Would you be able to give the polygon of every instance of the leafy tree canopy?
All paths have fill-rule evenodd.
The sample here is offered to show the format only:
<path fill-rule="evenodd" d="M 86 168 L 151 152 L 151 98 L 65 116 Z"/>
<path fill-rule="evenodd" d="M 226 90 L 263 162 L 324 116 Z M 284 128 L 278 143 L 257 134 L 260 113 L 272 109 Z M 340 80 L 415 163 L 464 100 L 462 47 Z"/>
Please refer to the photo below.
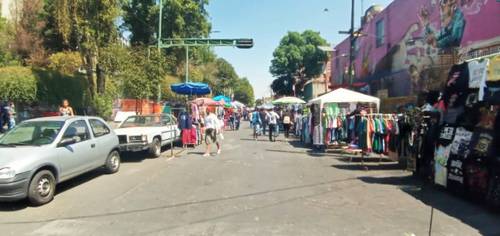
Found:
<path fill-rule="evenodd" d="M 281 40 L 279 45 L 274 51 L 270 69 L 271 74 L 277 78 L 273 83 L 271 87 L 276 93 L 289 94 L 293 93 L 292 89 L 283 88 L 282 85 L 288 86 L 290 83 L 290 88 L 295 84 L 301 85 L 306 81 L 315 77 L 319 76 L 322 72 L 323 67 L 322 63 L 327 59 L 327 54 L 318 48 L 318 46 L 326 45 L 327 41 L 320 36 L 319 32 L 307 30 L 302 33 L 296 32 L 288 32 Z M 298 91 L 300 91 L 300 87 L 299 85 Z"/>

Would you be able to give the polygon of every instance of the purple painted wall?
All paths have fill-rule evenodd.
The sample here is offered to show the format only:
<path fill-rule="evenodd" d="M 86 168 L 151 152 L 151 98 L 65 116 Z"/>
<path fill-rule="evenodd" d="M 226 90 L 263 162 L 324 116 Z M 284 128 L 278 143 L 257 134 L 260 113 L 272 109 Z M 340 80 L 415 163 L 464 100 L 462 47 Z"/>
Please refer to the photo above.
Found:
<path fill-rule="evenodd" d="M 389 96 L 405 96 L 427 90 L 430 84 L 435 83 L 439 78 L 440 71 L 436 71 L 436 66 L 445 51 L 457 50 L 461 53 L 466 53 L 471 50 L 500 44 L 500 2 L 493 0 L 395 0 L 381 12 L 374 10 L 368 10 L 361 30 L 364 35 L 356 40 L 354 67 L 355 71 L 355 78 L 354 82 L 361 81 L 367 82 L 372 85 L 372 92 L 377 89 L 389 89 Z M 347 83 L 347 74 L 349 46 L 349 39 L 347 38 L 336 46 L 332 56 L 332 79 L 334 84 Z M 384 27 L 383 44 L 376 45 L 376 23 L 381 21 Z M 438 68 L 443 72 L 450 68 Z"/>

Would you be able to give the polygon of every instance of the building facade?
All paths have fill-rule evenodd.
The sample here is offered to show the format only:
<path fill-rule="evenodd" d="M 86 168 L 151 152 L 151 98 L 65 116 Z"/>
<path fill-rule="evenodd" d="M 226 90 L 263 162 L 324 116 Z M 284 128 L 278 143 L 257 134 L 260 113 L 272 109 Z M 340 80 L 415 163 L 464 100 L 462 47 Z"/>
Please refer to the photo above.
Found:
<path fill-rule="evenodd" d="M 380 94 L 390 97 L 398 97 L 413 96 L 430 91 L 439 90 L 446 79 L 446 75 L 453 64 L 478 54 L 500 49 L 500 2 L 495 0 L 396 0 L 384 9 L 379 6 L 373 6 L 367 10 L 362 20 L 362 27 L 356 35 L 353 65 L 353 83 L 357 85 L 359 91 L 375 95 Z M 348 74 L 349 58 L 349 37 L 335 47 L 332 57 L 332 87 L 350 83 Z"/>
<path fill-rule="evenodd" d="M 303 97 L 305 101 L 308 101 L 317 97 L 330 91 L 329 84 L 330 84 L 331 74 L 331 60 L 330 60 L 324 64 L 323 72 L 319 77 L 312 79 L 308 81 L 304 84 Z"/>

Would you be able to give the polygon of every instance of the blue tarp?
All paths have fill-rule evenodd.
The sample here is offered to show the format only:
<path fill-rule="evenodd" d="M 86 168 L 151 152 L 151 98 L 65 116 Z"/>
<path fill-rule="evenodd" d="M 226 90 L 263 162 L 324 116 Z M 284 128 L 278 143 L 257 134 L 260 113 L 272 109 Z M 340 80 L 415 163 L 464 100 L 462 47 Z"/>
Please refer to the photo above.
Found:
<path fill-rule="evenodd" d="M 193 82 L 187 82 L 189 83 L 184 83 L 172 84 L 170 89 L 174 92 L 178 94 L 189 95 L 205 95 L 210 93 L 211 92 L 210 87 L 207 85 L 209 84 Z"/>
<path fill-rule="evenodd" d="M 231 99 L 230 98 L 223 95 L 219 95 L 213 98 L 213 100 L 217 101 L 224 100 L 225 104 L 229 104 L 231 103 Z"/>

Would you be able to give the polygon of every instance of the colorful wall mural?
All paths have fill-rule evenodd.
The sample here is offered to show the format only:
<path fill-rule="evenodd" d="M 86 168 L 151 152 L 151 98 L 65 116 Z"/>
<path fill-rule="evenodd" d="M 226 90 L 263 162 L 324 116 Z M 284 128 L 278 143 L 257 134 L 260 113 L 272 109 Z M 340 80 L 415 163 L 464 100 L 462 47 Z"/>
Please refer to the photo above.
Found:
<path fill-rule="evenodd" d="M 500 46 L 500 2 L 495 0 L 395 0 L 383 10 L 379 7 L 375 6 L 368 9 L 364 17 L 360 35 L 356 38 L 354 58 L 354 82 L 361 84 L 366 84 L 364 91 L 374 94 L 381 89 L 387 89 L 390 97 L 406 96 L 437 89 L 441 86 L 452 63 L 457 60 L 457 56 L 477 49 L 494 46 Z M 346 84 L 348 76 L 347 70 L 349 61 L 349 39 L 347 38 L 335 47 L 332 57 L 332 84 Z"/>

